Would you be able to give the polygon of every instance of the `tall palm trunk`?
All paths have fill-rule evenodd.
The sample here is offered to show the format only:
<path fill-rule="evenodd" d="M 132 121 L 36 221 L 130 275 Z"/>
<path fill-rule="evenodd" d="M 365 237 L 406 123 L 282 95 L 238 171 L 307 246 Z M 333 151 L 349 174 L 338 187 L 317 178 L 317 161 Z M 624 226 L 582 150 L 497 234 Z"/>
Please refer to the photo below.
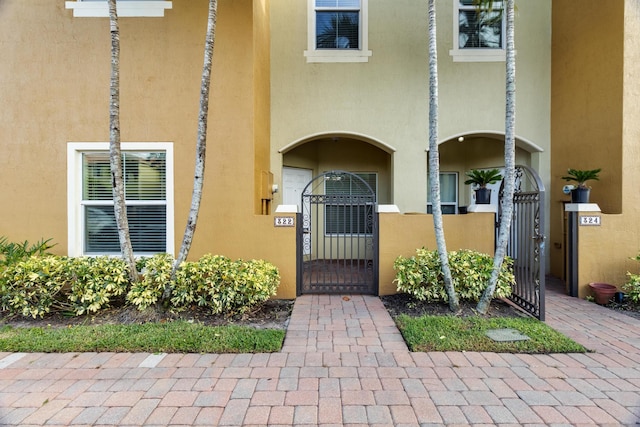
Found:
<path fill-rule="evenodd" d="M 217 14 L 217 0 L 210 0 L 208 10 L 208 20 L 205 43 L 203 68 L 201 80 L 200 103 L 197 138 L 194 180 L 191 206 L 180 250 L 173 267 L 172 275 L 174 275 L 180 264 L 186 260 L 192 243 L 196 227 L 201 200 L 204 180 L 206 153 L 206 144 L 211 73 L 214 49 Z M 168 282 L 163 293 L 163 300 L 167 300 L 171 294 L 171 288 Z"/>
<path fill-rule="evenodd" d="M 448 299 L 450 309 L 455 312 L 459 310 L 459 301 L 453 285 L 444 233 L 440 194 L 438 136 L 438 88 L 436 20 L 436 13 L 435 0 L 429 0 L 428 5 L 429 27 L 429 143 L 429 178 L 435 236 Z"/>
<path fill-rule="evenodd" d="M 504 194 L 502 200 L 502 212 L 497 245 L 492 273 L 489 283 L 477 305 L 477 310 L 483 314 L 487 312 L 495 291 L 500 270 L 505 257 L 513 214 L 513 202 L 515 187 L 515 108 L 516 102 L 515 59 L 514 24 L 514 0 L 506 0 L 506 104 L 505 127 L 505 169 Z"/>
<path fill-rule="evenodd" d="M 112 190 L 114 205 L 114 211 L 121 251 L 123 257 L 129 268 L 130 279 L 134 282 L 138 280 L 138 274 L 130 236 L 126 205 L 122 163 L 119 114 L 119 96 L 120 92 L 119 75 L 120 66 L 119 62 L 120 48 L 118 18 L 116 7 L 116 0 L 108 0 L 109 10 L 111 42 L 111 67 L 110 90 L 110 106 L 109 110 L 110 120 L 110 168 L 112 180 Z"/>

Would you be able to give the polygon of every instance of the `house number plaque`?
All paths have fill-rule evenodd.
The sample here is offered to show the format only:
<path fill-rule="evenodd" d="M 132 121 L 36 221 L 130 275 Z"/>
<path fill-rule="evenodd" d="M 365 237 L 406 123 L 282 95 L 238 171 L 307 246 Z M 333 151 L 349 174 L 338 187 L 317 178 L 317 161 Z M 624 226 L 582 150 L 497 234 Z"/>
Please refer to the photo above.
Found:
<path fill-rule="evenodd" d="M 579 221 L 580 226 L 600 226 L 601 224 L 601 217 L 599 216 L 579 216 L 580 222 Z"/>
<path fill-rule="evenodd" d="M 277 227 L 294 227 L 295 225 L 295 221 L 294 217 L 287 217 L 277 216 L 275 217 L 274 218 L 274 226 Z"/>

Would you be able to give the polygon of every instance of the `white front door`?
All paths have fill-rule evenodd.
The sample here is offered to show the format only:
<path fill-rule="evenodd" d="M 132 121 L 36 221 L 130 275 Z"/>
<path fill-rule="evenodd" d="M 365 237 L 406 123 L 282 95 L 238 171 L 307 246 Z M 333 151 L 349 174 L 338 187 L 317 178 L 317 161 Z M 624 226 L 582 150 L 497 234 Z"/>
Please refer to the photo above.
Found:
<path fill-rule="evenodd" d="M 302 208 L 301 204 L 302 198 L 302 194 L 307 184 L 309 184 L 313 178 L 312 171 L 313 170 L 297 168 L 283 167 L 283 204 L 288 205 L 296 205 L 298 213 L 302 212 Z M 305 232 L 303 236 L 303 255 L 310 255 L 311 247 L 311 235 L 309 232 Z M 302 224 L 305 231 L 310 230 L 310 224 Z M 309 205 L 305 211 L 309 212 Z"/>
<path fill-rule="evenodd" d="M 298 212 L 301 212 L 301 199 L 302 193 L 305 187 L 312 179 L 312 170 L 307 169 L 283 167 L 283 204 L 288 205 L 294 205 L 298 206 Z"/>

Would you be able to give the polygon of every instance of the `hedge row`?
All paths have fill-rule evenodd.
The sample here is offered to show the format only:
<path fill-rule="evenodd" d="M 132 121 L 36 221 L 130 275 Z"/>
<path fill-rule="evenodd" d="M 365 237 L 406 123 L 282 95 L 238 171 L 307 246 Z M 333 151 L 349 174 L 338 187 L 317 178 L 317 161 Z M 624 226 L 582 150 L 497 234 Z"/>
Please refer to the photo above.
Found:
<path fill-rule="evenodd" d="M 182 310 L 195 305 L 208 309 L 214 314 L 224 313 L 230 315 L 241 313 L 275 295 L 280 279 L 278 270 L 274 265 L 262 260 L 231 260 L 223 256 L 205 255 L 199 261 L 183 263 L 177 271 L 175 279 L 170 276 L 174 258 L 166 253 L 139 260 L 142 281 L 132 284 L 128 277 L 128 267 L 122 259 L 115 257 L 87 257 L 33 256 L 6 266 L 0 273 L 0 309 L 11 314 L 29 317 L 41 317 L 48 313 L 63 312 L 78 315 L 95 312 L 110 305 L 124 302 L 133 305 L 142 310 L 160 301 L 166 283 L 172 288 L 171 309 Z"/>

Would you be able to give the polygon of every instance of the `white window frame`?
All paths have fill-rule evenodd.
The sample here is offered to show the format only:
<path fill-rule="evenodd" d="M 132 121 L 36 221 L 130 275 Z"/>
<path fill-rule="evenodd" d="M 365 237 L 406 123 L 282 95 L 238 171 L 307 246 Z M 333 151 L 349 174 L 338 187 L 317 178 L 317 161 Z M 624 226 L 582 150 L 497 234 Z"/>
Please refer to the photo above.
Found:
<path fill-rule="evenodd" d="M 117 11 L 119 17 L 163 17 L 166 9 L 172 9 L 172 1 L 150 0 L 117 0 Z M 73 17 L 109 17 L 108 0 L 75 0 L 65 2 L 65 8 L 73 10 Z"/>
<path fill-rule="evenodd" d="M 454 214 L 459 214 L 459 176 L 458 172 L 440 172 L 440 176 L 447 175 L 455 175 L 455 202 L 443 202 L 441 201 L 440 206 L 454 206 Z M 432 208 L 432 202 L 428 201 L 427 204 L 427 212 L 428 214 L 431 206 Z M 427 185 L 427 201 L 430 197 L 430 192 L 429 185 Z M 427 184 L 428 182 L 428 176 L 427 178 Z"/>
<path fill-rule="evenodd" d="M 471 8 L 475 8 L 475 6 L 460 6 L 459 0 L 453 0 L 453 48 L 449 52 L 454 62 L 504 62 L 506 59 L 506 18 L 503 14 L 502 21 L 502 48 L 459 48 L 459 11 Z M 501 8 L 504 6 L 502 1 L 494 1 L 494 8 Z"/>
<path fill-rule="evenodd" d="M 68 256 L 85 256 L 84 239 L 84 210 L 82 189 L 83 185 L 82 154 L 89 152 L 109 152 L 109 142 L 69 142 L 67 146 L 67 206 L 68 228 Z M 164 151 L 166 163 L 165 169 L 166 173 L 166 248 L 165 252 L 173 255 L 175 234 L 174 229 L 174 166 L 173 143 L 168 142 L 150 143 L 129 142 L 120 144 L 122 152 L 131 151 L 145 152 L 150 151 Z"/>
<path fill-rule="evenodd" d="M 313 63 L 356 62 L 367 62 L 372 53 L 368 48 L 368 4 L 369 0 L 360 0 L 360 12 L 359 35 L 360 45 L 359 49 L 316 49 L 316 13 L 315 0 L 307 0 L 308 8 L 307 16 L 308 20 L 308 46 L 304 53 L 307 63 Z"/>

